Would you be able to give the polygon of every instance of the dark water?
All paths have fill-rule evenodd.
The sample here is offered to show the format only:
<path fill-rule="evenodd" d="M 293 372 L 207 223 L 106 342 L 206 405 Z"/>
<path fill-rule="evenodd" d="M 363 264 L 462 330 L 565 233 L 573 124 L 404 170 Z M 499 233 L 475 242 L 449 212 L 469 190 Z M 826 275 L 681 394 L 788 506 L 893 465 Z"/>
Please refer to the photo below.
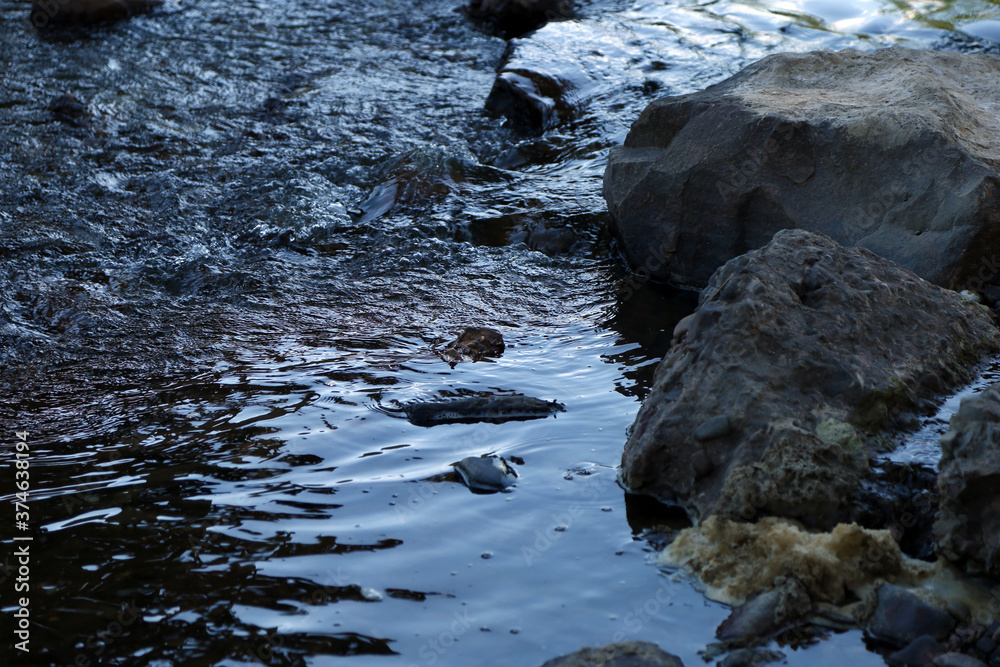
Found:
<path fill-rule="evenodd" d="M 615 479 L 624 438 L 675 322 L 693 307 L 693 296 L 651 287 L 628 275 L 616 259 L 599 190 L 606 156 L 653 94 L 690 93 L 773 51 L 890 44 L 988 49 L 998 12 L 995 3 L 597 1 L 585 4 L 555 54 L 580 66 L 587 93 L 576 120 L 534 139 L 515 136 L 482 110 L 505 44 L 471 27 L 451 0 L 234 2 L 181 2 L 114 28 L 39 36 L 26 22 L 29 2 L 0 0 L 0 382 L 2 557 L 11 562 L 16 536 L 31 536 L 30 655 L 14 652 L 8 628 L 16 605 L 13 579 L 0 573 L 5 655 L 21 664 L 342 664 L 431 665 L 533 665 L 581 646 L 631 638 L 655 641 L 693 665 L 728 610 L 653 567 L 654 531 L 677 520 L 623 494 Z M 517 423 L 418 427 L 379 411 L 412 400 L 515 391 L 567 405 L 555 418 Z M 482 454 L 504 455 L 521 475 L 510 493 L 475 496 L 447 473 L 459 458 Z M 499 360 L 450 367 L 432 353 L 469 323 L 503 330 L 509 348 Z M 881 664 L 855 631 L 788 653 L 790 664 Z M 22 532 L 14 525 L 14 431 L 26 431 L 31 453 L 30 528 Z M 46 105 L 62 91 L 86 101 L 91 117 L 78 127 L 54 119 Z"/>

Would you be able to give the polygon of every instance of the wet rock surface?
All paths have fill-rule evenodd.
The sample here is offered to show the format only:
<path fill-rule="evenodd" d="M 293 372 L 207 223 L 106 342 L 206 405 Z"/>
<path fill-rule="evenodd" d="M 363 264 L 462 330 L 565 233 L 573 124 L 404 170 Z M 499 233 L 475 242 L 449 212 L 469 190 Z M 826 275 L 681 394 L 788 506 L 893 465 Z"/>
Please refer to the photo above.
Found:
<path fill-rule="evenodd" d="M 541 667 L 683 667 L 681 660 L 675 656 L 664 651 L 654 644 L 647 642 L 635 641 L 607 645 L 599 648 L 585 648 L 572 654 L 547 661 Z"/>
<path fill-rule="evenodd" d="M 483 456 L 481 457 L 468 457 L 454 464 L 454 468 L 461 478 L 464 484 L 471 490 L 482 493 L 489 493 L 503 491 L 515 483 L 518 476 L 515 470 L 502 457 L 494 456 Z"/>
<path fill-rule="evenodd" d="M 488 26 L 494 31 L 506 38 L 517 37 L 542 26 L 550 20 L 570 18 L 574 11 L 574 0 L 471 0 L 465 9 L 470 18 Z"/>
<path fill-rule="evenodd" d="M 973 657 L 959 653 L 953 652 L 947 652 L 934 656 L 932 664 L 936 667 L 986 667 L 986 663 Z"/>
<path fill-rule="evenodd" d="M 939 501 L 937 473 L 929 468 L 918 463 L 898 463 L 883 459 L 873 465 L 874 479 L 866 484 L 868 490 L 861 493 L 871 501 L 865 504 L 863 513 L 859 512 L 858 521 L 865 525 L 884 525 L 888 528 L 904 554 L 926 561 L 935 561 L 935 550 L 933 531 Z"/>
<path fill-rule="evenodd" d="M 962 566 L 971 573 L 1000 576 L 1000 385 L 993 385 L 981 393 L 962 400 L 959 410 L 952 418 L 948 431 L 941 439 L 942 455 L 939 470 L 940 512 L 934 529 L 939 553 Z"/>
<path fill-rule="evenodd" d="M 943 652 L 943 648 L 937 640 L 930 636 L 921 636 L 908 644 L 903 648 L 887 656 L 886 663 L 891 667 L 932 667 L 935 663 L 935 658 Z"/>
<path fill-rule="evenodd" d="M 868 626 L 868 630 L 875 638 L 900 646 L 905 646 L 922 636 L 928 635 L 939 641 L 946 639 L 956 627 L 957 622 L 949 613 L 928 604 L 906 590 L 886 582 L 877 589 L 877 605 Z"/>
<path fill-rule="evenodd" d="M 30 20 L 36 28 L 63 26 L 83 26 L 118 21 L 140 13 L 147 12 L 163 4 L 162 0 L 34 0 L 31 7 Z"/>
<path fill-rule="evenodd" d="M 995 103 L 1000 57 L 986 54 L 970 55 L 893 47 L 868 53 L 853 50 L 770 55 L 723 82 L 694 94 L 657 99 L 635 121 L 622 147 L 611 150 L 603 192 L 629 263 L 660 280 L 702 287 L 723 262 L 766 244 L 777 230 L 800 227 L 823 233 L 846 245 L 859 245 L 894 261 L 933 283 L 957 289 L 978 289 L 1000 278 L 999 233 L 1000 124 Z"/>
<path fill-rule="evenodd" d="M 812 603 L 805 586 L 795 578 L 781 576 L 776 579 L 774 588 L 756 595 L 745 603 L 734 609 L 732 613 L 717 629 L 716 635 L 718 639 L 725 641 L 754 641 L 774 634 L 808 614 L 812 608 Z"/>
<path fill-rule="evenodd" d="M 524 134 L 538 134 L 576 118 L 589 101 L 603 90 L 610 75 L 614 70 L 628 66 L 632 59 L 640 59 L 639 51 L 607 25 L 589 21 L 552 22 L 525 38 L 511 40 L 496 80 L 486 101 L 486 109 L 505 118 L 514 130 Z"/>
<path fill-rule="evenodd" d="M 842 247 L 824 235 L 786 229 L 763 248 L 730 261 L 713 276 L 683 334 L 660 363 L 651 392 L 641 407 L 621 460 L 623 480 L 630 490 L 685 507 L 696 521 L 717 513 L 747 520 L 770 514 L 798 519 L 810 527 L 826 529 L 861 517 L 876 528 L 886 526 L 892 517 L 880 517 L 869 457 L 888 442 L 886 432 L 908 424 L 925 400 L 937 395 L 921 378 L 933 373 L 945 387 L 969 380 L 979 356 L 997 347 L 998 333 L 987 310 L 918 278 L 912 273 L 863 249 Z"/>
<path fill-rule="evenodd" d="M 419 426 L 431 426 L 452 423 L 475 423 L 479 422 L 496 423 L 544 418 L 565 411 L 565 407 L 558 402 L 517 395 L 493 395 L 495 396 L 474 397 L 440 401 L 415 402 L 404 405 L 403 410 L 410 422 Z"/>
<path fill-rule="evenodd" d="M 467 327 L 460 336 L 445 347 L 441 354 L 442 358 L 454 364 L 460 361 L 478 361 L 488 358 L 501 356 L 505 349 L 505 345 L 502 334 L 498 331 L 484 327 Z"/>

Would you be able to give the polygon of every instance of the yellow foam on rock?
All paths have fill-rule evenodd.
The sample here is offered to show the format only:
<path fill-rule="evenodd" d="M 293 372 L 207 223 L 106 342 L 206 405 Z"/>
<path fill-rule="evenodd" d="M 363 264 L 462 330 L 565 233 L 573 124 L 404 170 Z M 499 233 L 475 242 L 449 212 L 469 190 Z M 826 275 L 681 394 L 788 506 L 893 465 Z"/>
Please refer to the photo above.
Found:
<path fill-rule="evenodd" d="M 935 566 L 904 556 L 889 531 L 864 529 L 856 524 L 839 524 L 830 533 L 810 533 L 795 521 L 767 516 L 754 524 L 713 516 L 698 526 L 683 530 L 660 557 L 660 565 L 684 568 L 698 577 L 704 585 L 707 598 L 738 606 L 756 593 L 772 588 L 775 579 L 780 576 L 793 576 L 802 583 L 813 601 L 842 605 L 851 595 L 860 598 L 877 580 L 916 582 L 932 574 Z"/>

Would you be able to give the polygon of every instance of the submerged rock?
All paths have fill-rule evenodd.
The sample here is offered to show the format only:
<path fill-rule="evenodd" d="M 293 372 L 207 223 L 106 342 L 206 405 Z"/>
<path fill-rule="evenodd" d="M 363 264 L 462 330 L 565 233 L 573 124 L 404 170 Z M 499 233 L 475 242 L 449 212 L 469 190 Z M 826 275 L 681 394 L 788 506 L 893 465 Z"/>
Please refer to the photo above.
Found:
<path fill-rule="evenodd" d="M 471 490 L 479 492 L 496 492 L 505 490 L 514 484 L 518 476 L 515 470 L 503 458 L 493 455 L 478 457 L 468 457 L 453 465 L 463 481 Z"/>
<path fill-rule="evenodd" d="M 553 22 L 524 38 L 510 41 L 506 56 L 486 102 L 487 110 L 505 117 L 516 131 L 526 134 L 538 134 L 576 117 L 591 99 L 607 86 L 612 74 L 642 58 L 641 50 L 627 42 L 606 25 L 595 21 Z"/>
<path fill-rule="evenodd" d="M 575 7 L 573 0 L 471 0 L 465 9 L 467 14 L 473 19 L 487 24 L 493 27 L 497 33 L 508 39 L 513 37 L 517 37 L 542 26 L 549 20 L 571 18 Z"/>
<path fill-rule="evenodd" d="M 162 5 L 163 0 L 33 0 L 30 17 L 32 23 L 37 29 L 53 26 L 78 26 L 117 21 L 151 10 Z"/>
<path fill-rule="evenodd" d="M 555 401 L 545 401 L 540 399 L 516 395 L 497 395 L 485 397 L 476 397 L 433 402 L 415 402 L 404 405 L 403 410 L 410 422 L 418 426 L 431 426 L 450 423 L 473 423 L 480 422 L 497 423 L 544 418 L 566 410 L 565 406 Z"/>
<path fill-rule="evenodd" d="M 426 147 L 409 151 L 388 161 L 383 167 L 381 181 L 360 205 L 359 223 L 370 222 L 393 210 L 411 207 L 423 208 L 429 201 L 445 198 L 466 188 L 468 181 L 499 182 L 510 178 L 501 170 L 481 164 L 465 142 L 457 142 L 452 144 Z"/>
<path fill-rule="evenodd" d="M 454 364 L 460 361 L 479 361 L 489 357 L 500 357 L 506 348 L 501 333 L 493 329 L 484 327 L 467 327 L 458 338 L 447 345 L 441 353 L 443 359 Z"/>
<path fill-rule="evenodd" d="M 648 642 L 634 641 L 607 645 L 599 648 L 584 648 L 574 653 L 547 661 L 541 667 L 683 667 L 681 660 L 674 655 L 666 653 L 656 645 Z"/>
<path fill-rule="evenodd" d="M 948 431 L 941 439 L 942 454 L 939 469 L 940 510 L 934 529 L 939 553 L 964 567 L 970 573 L 1000 576 L 1000 384 L 995 384 L 981 393 L 963 399 L 957 413 L 952 417 Z"/>
<path fill-rule="evenodd" d="M 52 99 L 48 106 L 48 110 L 52 113 L 55 119 L 75 127 L 80 127 L 86 124 L 90 118 L 90 112 L 87 104 L 79 99 L 71 93 L 63 93 Z"/>
<path fill-rule="evenodd" d="M 702 287 L 717 268 L 730 259 L 766 244 L 776 231 L 795 227 L 821 232 L 846 245 L 859 245 L 894 261 L 932 283 L 958 289 L 981 289 L 984 284 L 1000 283 L 1000 122 L 994 102 L 1000 94 L 1000 56 L 892 48 L 880 50 L 776 54 L 762 59 L 731 78 L 697 93 L 652 101 L 633 125 L 622 147 L 611 149 L 603 191 L 625 255 L 631 264 L 659 280 Z"/>
<path fill-rule="evenodd" d="M 623 455 L 622 479 L 630 490 L 685 507 L 696 521 L 716 513 L 750 520 L 766 514 L 795 518 L 812 527 L 826 529 L 864 516 L 868 525 L 886 526 L 893 517 L 879 517 L 876 480 L 868 458 L 886 442 L 885 430 L 908 424 L 912 413 L 937 393 L 920 379 L 933 373 L 944 387 L 971 379 L 971 369 L 982 354 L 997 348 L 1000 336 L 986 308 L 966 301 L 865 250 L 841 247 L 826 236 L 798 230 L 780 231 L 766 247 L 730 261 L 713 276 L 683 334 L 660 363 L 652 390 L 640 409 Z"/>

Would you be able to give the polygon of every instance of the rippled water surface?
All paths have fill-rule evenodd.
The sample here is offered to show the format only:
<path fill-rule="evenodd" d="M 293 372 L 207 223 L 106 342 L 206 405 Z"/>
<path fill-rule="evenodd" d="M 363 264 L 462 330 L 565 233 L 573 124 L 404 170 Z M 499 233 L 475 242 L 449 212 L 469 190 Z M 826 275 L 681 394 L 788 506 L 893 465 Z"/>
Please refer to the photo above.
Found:
<path fill-rule="evenodd" d="M 223 2 L 172 2 L 156 13 L 108 28 L 40 35 L 26 22 L 30 2 L 0 0 L 0 418 L 4 432 L 0 498 L 13 500 L 13 430 L 26 431 L 31 450 L 31 654 L 26 664 L 342 664 L 463 665 L 533 665 L 583 646 L 625 639 L 653 640 L 694 666 L 728 610 L 652 565 L 658 534 L 681 525 L 679 518 L 621 492 L 615 476 L 625 436 L 676 321 L 694 307 L 694 296 L 645 285 L 617 262 L 600 191 L 606 153 L 653 96 L 697 91 L 769 52 L 874 47 L 896 43 L 935 48 L 994 49 L 1000 15 L 994 2 L 740 1 L 599 0 L 583 4 L 576 20 L 550 29 L 549 54 L 576 71 L 582 85 L 576 118 L 537 137 L 521 137 L 482 110 L 506 44 L 469 24 L 454 0 Z M 566 412 L 538 421 L 417 427 L 392 412 L 407 401 L 513 391 L 566 404 Z M 448 366 L 434 352 L 470 323 L 502 330 L 508 350 L 497 360 Z M 474 495 L 455 477 L 450 464 L 480 454 L 502 454 L 520 474 L 508 493 Z M 883 664 L 854 631 L 787 652 L 789 665 Z M 63 91 L 87 103 L 90 119 L 76 125 L 56 119 L 46 106 Z M 14 548 L 11 507 L 0 530 L 8 563 Z M 13 581 L 0 583 L 3 611 L 14 611 Z"/>

